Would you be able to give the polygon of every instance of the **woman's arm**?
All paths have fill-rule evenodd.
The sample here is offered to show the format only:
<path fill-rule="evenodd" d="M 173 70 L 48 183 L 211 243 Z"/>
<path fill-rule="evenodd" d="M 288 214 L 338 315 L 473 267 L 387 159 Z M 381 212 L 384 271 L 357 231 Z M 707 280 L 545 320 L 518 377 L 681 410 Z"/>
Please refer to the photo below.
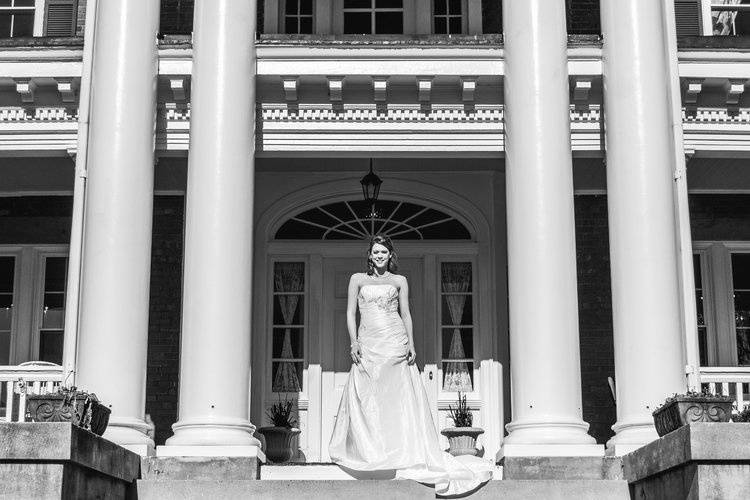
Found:
<path fill-rule="evenodd" d="M 359 364 L 361 359 L 361 353 L 359 344 L 357 338 L 356 311 L 357 309 L 357 298 L 359 291 L 359 281 L 357 275 L 355 274 L 351 276 L 348 289 L 347 304 L 347 327 L 350 338 L 351 346 L 351 356 L 352 360 L 355 364 Z"/>
<path fill-rule="evenodd" d="M 416 359 L 416 354 L 413 335 L 413 326 L 409 306 L 409 297 L 408 282 L 405 277 L 401 277 L 400 281 L 399 298 L 399 306 L 400 314 L 404 324 L 407 333 L 409 344 L 409 350 L 407 356 L 408 364 L 413 364 Z"/>

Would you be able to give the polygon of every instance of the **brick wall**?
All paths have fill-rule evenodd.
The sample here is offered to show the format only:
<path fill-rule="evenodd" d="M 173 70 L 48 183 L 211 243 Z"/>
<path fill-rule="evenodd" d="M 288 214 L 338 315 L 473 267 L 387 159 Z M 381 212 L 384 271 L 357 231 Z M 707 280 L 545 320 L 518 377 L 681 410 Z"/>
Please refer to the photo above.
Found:
<path fill-rule="evenodd" d="M 76 29 L 75 36 L 84 36 L 84 29 L 86 13 L 86 8 L 87 0 L 78 0 L 77 9 L 76 25 Z"/>
<path fill-rule="evenodd" d="M 170 34 L 191 34 L 193 26 L 193 8 L 194 0 L 161 0 L 160 21 L 160 32 Z"/>
<path fill-rule="evenodd" d="M 616 422 L 616 410 L 606 377 L 614 377 L 614 360 L 607 214 L 607 200 L 605 195 L 592 196 L 575 196 L 575 203 L 580 346 L 583 410 L 583 419 L 590 424 L 590 434 L 596 438 L 598 443 L 603 444 L 614 434 L 610 427 Z"/>
<path fill-rule="evenodd" d="M 599 0 L 566 0 L 568 32 L 572 34 L 600 34 L 600 25 Z M 483 28 L 483 33 L 502 33 L 502 2 L 499 0 L 482 0 Z"/>
<path fill-rule="evenodd" d="M 184 196 L 157 196 L 154 200 L 153 235 L 152 245 L 147 380 L 146 401 L 146 413 L 150 414 L 156 428 L 156 444 L 162 444 L 171 434 L 171 425 L 177 420 L 178 396 L 180 329 L 183 242 Z"/>
<path fill-rule="evenodd" d="M 692 240 L 711 240 L 728 241 L 737 240 L 746 241 L 750 240 L 750 195 L 744 194 L 691 194 L 689 200 L 691 219 Z"/>
<path fill-rule="evenodd" d="M 29 196 L 27 197 L 0 197 L 0 244 L 70 244 L 70 229 L 72 209 L 72 196 Z"/>
<path fill-rule="evenodd" d="M 482 0 L 482 23 L 483 33 L 502 33 L 502 9 L 500 0 Z"/>
<path fill-rule="evenodd" d="M 600 34 L 601 30 L 600 23 L 600 13 L 599 6 L 600 0 L 567 0 L 567 18 L 568 32 L 572 34 Z"/>

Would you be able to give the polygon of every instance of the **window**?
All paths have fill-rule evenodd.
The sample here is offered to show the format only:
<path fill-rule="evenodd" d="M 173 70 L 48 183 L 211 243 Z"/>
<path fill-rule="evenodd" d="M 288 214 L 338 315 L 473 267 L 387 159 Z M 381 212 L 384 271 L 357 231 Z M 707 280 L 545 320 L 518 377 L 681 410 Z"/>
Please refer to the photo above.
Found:
<path fill-rule="evenodd" d="M 445 212 L 413 203 L 391 200 L 378 200 L 374 212 L 368 204 L 361 200 L 353 200 L 330 203 L 318 206 L 295 215 L 283 223 L 276 233 L 276 239 L 295 239 L 308 240 L 312 239 L 333 240 L 366 240 L 377 234 L 385 234 L 393 239 L 406 240 L 442 239 L 447 240 L 468 240 L 472 238 L 470 231 L 458 220 Z"/>
<path fill-rule="evenodd" d="M 35 0 L 0 0 L 0 38 L 27 37 L 33 36 L 34 26 Z"/>
<path fill-rule="evenodd" d="M 14 294 L 15 262 L 15 257 L 11 256 L 0 256 L 0 365 L 6 365 L 10 364 L 11 342 L 11 338 L 13 327 Z"/>
<path fill-rule="evenodd" d="M 701 366 L 750 366 L 750 242 L 694 242 L 694 267 L 698 336 Z"/>
<path fill-rule="evenodd" d="M 403 0 L 344 0 L 344 34 L 404 34 L 404 17 Z"/>
<path fill-rule="evenodd" d="M 750 11 L 741 7 L 750 3 L 746 0 L 703 0 L 711 2 L 711 13 L 712 31 L 714 35 L 744 35 L 750 33 Z"/>
<path fill-rule="evenodd" d="M 441 286 L 440 311 L 440 326 L 442 358 L 443 384 L 443 391 L 459 392 L 469 392 L 473 390 L 473 350 L 474 314 L 472 262 L 442 262 L 440 277 Z"/>
<path fill-rule="evenodd" d="M 433 28 L 435 34 L 461 34 L 463 31 L 463 0 L 434 0 L 433 7 Z"/>
<path fill-rule="evenodd" d="M 313 34 L 313 0 L 286 0 L 285 5 L 284 21 L 285 25 L 285 33 L 290 34 Z"/>
<path fill-rule="evenodd" d="M 68 258 L 61 256 L 43 257 L 44 266 L 44 273 L 39 328 L 39 360 L 61 364 L 62 360 L 66 283 Z"/>
<path fill-rule="evenodd" d="M 731 257 L 733 302 L 734 310 L 734 321 L 737 350 L 737 364 L 740 366 L 750 366 L 750 253 L 733 253 Z"/>
<path fill-rule="evenodd" d="M 273 277 L 272 346 L 272 392 L 298 392 L 302 390 L 304 355 L 304 344 L 306 316 L 305 285 L 305 262 L 286 262 L 280 261 L 274 263 Z"/>

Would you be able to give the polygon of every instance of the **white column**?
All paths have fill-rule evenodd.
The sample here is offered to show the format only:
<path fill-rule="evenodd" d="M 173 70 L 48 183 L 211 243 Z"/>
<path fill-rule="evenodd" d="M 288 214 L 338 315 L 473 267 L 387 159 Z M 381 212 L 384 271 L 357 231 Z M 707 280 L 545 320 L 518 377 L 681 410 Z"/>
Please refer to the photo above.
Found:
<path fill-rule="evenodd" d="M 588 433 L 588 425 L 582 420 L 575 236 L 565 5 L 563 0 L 503 1 L 503 16 L 505 28 L 505 138 L 507 202 L 511 371 L 513 415 L 501 453 L 505 456 L 603 455 L 603 450 Z"/>
<path fill-rule="evenodd" d="M 248 420 L 250 367 L 252 256 L 254 173 L 255 49 L 256 1 L 216 0 L 195 1 L 190 143 L 187 192 L 179 406 L 179 420 L 173 427 L 174 435 L 156 452 L 160 455 L 255 455 L 259 442 L 252 435 L 255 428 Z"/>
<path fill-rule="evenodd" d="M 610 241 L 617 410 L 618 419 L 613 428 L 617 434 L 608 443 L 608 453 L 621 454 L 657 438 L 651 413 L 668 395 L 685 390 L 679 294 L 679 269 L 673 191 L 673 170 L 675 163 L 675 149 L 671 120 L 669 65 L 665 43 L 663 0 L 601 0 L 601 13 L 604 42 L 603 57 L 604 101 L 607 156 L 607 181 Z"/>
<path fill-rule="evenodd" d="M 145 454 L 153 449 L 153 441 L 144 434 L 150 428 L 144 421 L 153 191 L 154 139 L 157 72 L 156 38 L 159 22 L 159 3 L 151 0 L 133 0 L 125 2 L 99 2 L 95 30 L 87 191 L 85 205 L 80 309 L 77 386 L 94 393 L 113 410 L 105 437 Z"/>

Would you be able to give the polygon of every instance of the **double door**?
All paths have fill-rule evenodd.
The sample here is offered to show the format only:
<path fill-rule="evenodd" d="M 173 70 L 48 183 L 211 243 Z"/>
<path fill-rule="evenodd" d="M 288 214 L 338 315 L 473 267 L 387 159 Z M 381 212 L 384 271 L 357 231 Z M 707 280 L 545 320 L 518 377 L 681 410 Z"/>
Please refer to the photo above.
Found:
<path fill-rule="evenodd" d="M 263 388 L 262 404 L 255 407 L 254 423 L 266 425 L 265 409 L 278 400 L 279 396 L 296 400 L 301 434 L 299 440 L 301 453 L 297 460 L 312 462 L 329 462 L 328 447 L 342 395 L 351 367 L 350 342 L 346 322 L 348 284 L 352 274 L 364 271 L 365 257 L 351 257 L 359 253 L 341 251 L 297 257 L 282 257 L 272 260 L 274 270 L 283 268 L 297 279 L 271 285 L 273 306 L 268 311 L 272 319 L 271 346 L 265 338 L 256 340 L 266 347 L 272 363 L 254 374 L 262 381 L 252 387 Z M 503 433 L 502 370 L 492 353 L 491 328 L 479 321 L 479 303 L 489 311 L 487 274 L 476 273 L 475 261 L 469 254 L 444 256 L 413 252 L 400 259 L 398 272 L 408 278 L 417 360 L 437 428 L 448 426 L 449 405 L 456 403 L 456 391 L 462 391 L 474 413 L 474 422 L 486 429 L 482 439 L 490 454 L 498 450 Z"/>

